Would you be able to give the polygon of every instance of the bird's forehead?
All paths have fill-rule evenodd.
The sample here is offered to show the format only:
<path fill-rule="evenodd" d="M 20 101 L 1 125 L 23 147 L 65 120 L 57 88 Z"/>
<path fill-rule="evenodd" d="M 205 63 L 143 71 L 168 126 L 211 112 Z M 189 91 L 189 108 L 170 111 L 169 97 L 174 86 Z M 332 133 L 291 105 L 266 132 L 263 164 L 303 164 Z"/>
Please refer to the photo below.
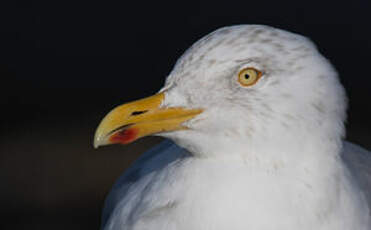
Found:
<path fill-rule="evenodd" d="M 272 65 L 275 63 L 281 67 L 286 65 L 291 67 L 295 66 L 295 61 L 303 57 L 314 51 L 316 47 L 306 38 L 302 36 L 278 29 L 267 26 L 255 25 L 242 25 L 222 28 L 211 33 L 202 38 L 194 44 L 180 57 L 175 66 L 172 73 L 176 76 L 198 72 L 207 69 L 219 69 L 225 66 L 232 66 L 245 61 L 258 60 L 264 65 Z"/>

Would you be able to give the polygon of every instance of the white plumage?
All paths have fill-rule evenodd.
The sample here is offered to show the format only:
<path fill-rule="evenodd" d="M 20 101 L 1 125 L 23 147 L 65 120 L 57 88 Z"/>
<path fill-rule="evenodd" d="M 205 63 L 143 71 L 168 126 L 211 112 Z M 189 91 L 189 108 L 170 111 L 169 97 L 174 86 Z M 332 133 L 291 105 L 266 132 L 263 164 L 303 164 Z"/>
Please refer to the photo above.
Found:
<path fill-rule="evenodd" d="M 222 28 L 206 36 L 196 43 L 179 59 L 164 85 L 165 98 L 162 107 L 202 108 L 204 112 L 186 123 L 189 129 L 158 134 L 169 138 L 175 142 L 166 141 L 143 155 L 116 183 L 107 199 L 103 215 L 102 228 L 109 230 L 142 230 L 146 229 L 207 230 L 231 229 L 236 230 L 333 230 L 348 229 L 367 230 L 371 228 L 371 168 L 371 153 L 357 146 L 343 141 L 346 104 L 346 96 L 333 67 L 317 50 L 313 43 L 305 37 L 267 26 L 253 25 L 242 25 Z M 252 87 L 242 87 L 237 80 L 238 71 L 247 67 L 258 69 L 263 72 L 262 78 Z"/>

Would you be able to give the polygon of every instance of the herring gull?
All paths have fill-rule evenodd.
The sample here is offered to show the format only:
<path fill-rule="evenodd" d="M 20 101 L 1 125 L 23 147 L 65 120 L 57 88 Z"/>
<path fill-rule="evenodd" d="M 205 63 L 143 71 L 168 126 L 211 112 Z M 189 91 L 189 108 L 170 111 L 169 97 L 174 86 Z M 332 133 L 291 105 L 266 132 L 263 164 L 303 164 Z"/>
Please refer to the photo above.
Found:
<path fill-rule="evenodd" d="M 298 230 L 333 230 L 348 229 L 371 230 L 371 153 L 358 146 L 343 140 L 345 134 L 344 125 L 347 103 L 345 92 L 332 65 L 317 50 L 314 44 L 306 37 L 264 25 L 239 25 L 219 29 L 204 37 L 189 48 L 179 59 L 167 78 L 164 86 L 156 95 L 119 106 L 111 111 L 102 121 L 95 132 L 94 147 L 115 143 L 129 143 L 141 137 L 158 134 L 169 139 L 145 153 L 117 181 L 106 200 L 101 227 L 106 230 L 144 230 L 148 229 L 175 230 Z"/>

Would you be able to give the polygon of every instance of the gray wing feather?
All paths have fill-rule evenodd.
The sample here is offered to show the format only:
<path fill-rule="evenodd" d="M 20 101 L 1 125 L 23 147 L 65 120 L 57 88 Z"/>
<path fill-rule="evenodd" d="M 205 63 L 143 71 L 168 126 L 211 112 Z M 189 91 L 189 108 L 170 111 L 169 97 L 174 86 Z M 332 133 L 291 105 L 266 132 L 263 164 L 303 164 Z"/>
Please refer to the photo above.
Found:
<path fill-rule="evenodd" d="M 138 158 L 129 169 L 126 170 L 116 181 L 108 195 L 105 201 L 104 207 L 102 215 L 102 222 L 101 227 L 103 229 L 112 213 L 113 213 L 115 207 L 120 201 L 124 199 L 127 193 L 128 189 L 146 175 L 154 171 L 160 170 L 167 165 L 172 162 L 181 157 L 187 156 L 187 151 L 184 149 L 178 146 L 169 140 L 165 140 L 151 149 L 147 151 Z"/>
<path fill-rule="evenodd" d="M 349 142 L 344 142 L 342 156 L 341 154 L 343 160 L 347 166 L 350 170 L 355 182 L 359 184 L 367 200 L 369 208 L 371 208 L 371 152 L 357 145 L 353 144 Z"/>

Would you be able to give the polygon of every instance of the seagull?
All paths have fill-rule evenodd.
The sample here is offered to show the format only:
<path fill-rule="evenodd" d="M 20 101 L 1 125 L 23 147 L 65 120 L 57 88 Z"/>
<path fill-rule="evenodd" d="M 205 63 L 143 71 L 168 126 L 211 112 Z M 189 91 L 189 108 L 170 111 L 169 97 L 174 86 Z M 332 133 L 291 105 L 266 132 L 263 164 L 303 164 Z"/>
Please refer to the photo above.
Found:
<path fill-rule="evenodd" d="M 142 155 L 116 182 L 106 200 L 102 221 L 102 230 L 145 230 L 149 229 L 178 230 L 340 230 L 348 229 L 371 230 L 371 152 L 344 140 L 347 99 L 335 69 L 327 59 L 321 55 L 312 41 L 306 37 L 269 26 L 259 25 L 238 25 L 220 28 L 197 41 L 179 58 L 166 80 L 163 88 L 155 95 L 116 107 L 106 115 L 97 128 L 94 139 L 94 147 L 117 143 L 126 144 L 148 135 L 165 136 L 165 141 Z"/>

